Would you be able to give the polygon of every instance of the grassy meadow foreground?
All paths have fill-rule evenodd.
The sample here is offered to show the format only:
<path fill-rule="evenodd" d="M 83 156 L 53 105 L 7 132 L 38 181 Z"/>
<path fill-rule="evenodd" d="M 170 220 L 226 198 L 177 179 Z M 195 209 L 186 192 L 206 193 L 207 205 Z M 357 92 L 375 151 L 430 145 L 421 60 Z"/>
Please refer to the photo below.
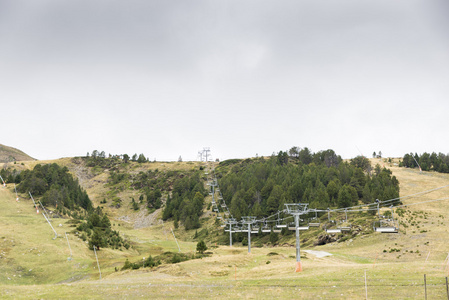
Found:
<path fill-rule="evenodd" d="M 449 237 L 447 220 L 449 200 L 421 203 L 428 200 L 447 198 L 449 187 L 403 200 L 405 213 L 400 219 L 400 234 L 385 234 L 375 233 L 320 246 L 301 246 L 303 272 L 295 273 L 295 255 L 294 240 L 289 241 L 292 246 L 262 247 L 252 247 L 251 255 L 241 244 L 231 247 L 208 244 L 209 257 L 136 270 L 121 270 L 126 258 L 134 262 L 150 255 L 155 256 L 168 251 L 177 252 L 178 248 L 171 232 L 172 222 L 159 222 L 157 212 L 151 226 L 134 226 L 139 213 L 110 212 L 112 227 L 133 244 L 132 248 L 123 250 L 104 248 L 97 252 L 101 270 L 101 279 L 93 251 L 88 249 L 86 243 L 75 235 L 69 219 L 53 218 L 52 223 L 59 236 L 53 240 L 54 234 L 43 216 L 36 212 L 29 197 L 22 195 L 17 203 L 13 185 L 0 189 L 0 270 L 0 298 L 5 299 L 27 298 L 38 299 L 82 298 L 95 299 L 169 298 L 184 299 L 198 298 L 237 299 L 264 299 L 268 298 L 301 299 L 365 299 L 367 293 L 368 299 L 403 298 L 423 299 L 425 294 L 424 277 L 426 273 L 428 299 L 441 299 L 446 297 L 446 279 L 448 272 Z M 399 180 L 401 197 L 444 186 L 449 185 L 449 175 L 396 167 L 374 158 L 373 163 L 385 164 Z M 196 249 L 196 243 L 192 238 L 193 233 L 180 228 L 175 231 L 181 251 L 193 255 Z M 87 191 L 99 204 L 103 186 L 84 183 Z M 97 174 L 88 180 L 102 182 L 104 174 Z M 304 250 L 324 251 L 332 255 L 325 256 Z M 166 163 L 164 167 L 168 168 L 177 163 Z M 65 234 L 66 232 L 72 253 L 72 258 Z M 192 168 L 184 163 L 185 168 Z M 367 290 L 365 290 L 365 273 Z"/>

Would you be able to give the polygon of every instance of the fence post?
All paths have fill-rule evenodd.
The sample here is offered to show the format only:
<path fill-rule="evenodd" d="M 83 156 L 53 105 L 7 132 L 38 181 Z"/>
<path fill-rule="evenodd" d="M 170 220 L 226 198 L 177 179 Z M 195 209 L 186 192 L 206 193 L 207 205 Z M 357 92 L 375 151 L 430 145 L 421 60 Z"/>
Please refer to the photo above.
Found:
<path fill-rule="evenodd" d="M 364 299 L 368 300 L 368 296 L 366 295 L 368 295 L 367 290 L 367 282 L 366 273 L 366 269 L 365 271 L 365 294 L 366 298 Z"/>
<path fill-rule="evenodd" d="M 448 300 L 449 300 L 449 290 L 448 281 L 448 277 L 446 277 L 446 286 L 447 296 Z"/>
<path fill-rule="evenodd" d="M 427 300 L 427 294 L 426 279 L 426 274 L 424 274 L 424 279 L 425 293 L 425 299 Z"/>

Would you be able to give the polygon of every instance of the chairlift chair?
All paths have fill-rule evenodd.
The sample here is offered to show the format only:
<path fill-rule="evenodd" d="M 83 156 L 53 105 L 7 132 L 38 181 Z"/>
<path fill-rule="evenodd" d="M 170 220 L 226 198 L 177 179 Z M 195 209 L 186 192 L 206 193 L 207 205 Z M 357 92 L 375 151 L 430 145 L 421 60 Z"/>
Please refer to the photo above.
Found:
<path fill-rule="evenodd" d="M 345 219 L 341 221 L 341 225 L 336 228 L 338 228 L 342 231 L 340 232 L 347 232 L 351 231 L 352 226 L 350 225 L 352 224 L 349 224 L 347 216 L 347 209 L 345 209 Z"/>
<path fill-rule="evenodd" d="M 262 228 L 262 232 L 265 233 L 270 233 L 271 231 L 271 230 L 270 226 L 266 225 L 265 224 Z"/>
<path fill-rule="evenodd" d="M 309 228 L 309 224 L 302 224 L 298 225 L 298 230 L 302 231 L 304 230 L 308 230 Z M 296 230 L 296 226 L 295 222 L 290 222 L 288 226 L 288 229 L 291 230 Z"/>
<path fill-rule="evenodd" d="M 273 226 L 273 232 L 275 233 L 279 233 L 283 230 L 282 229 L 275 226 L 274 228 Z"/>
<path fill-rule="evenodd" d="M 379 220 L 378 222 L 374 222 L 373 227 L 375 232 L 388 233 L 398 233 L 399 228 L 396 221 L 394 220 L 393 211 L 393 206 L 389 207 L 391 208 L 391 219 L 381 219 L 380 216 L 379 206 L 379 202 L 377 199 L 379 216 Z M 380 226 L 376 226 L 376 223 L 380 224 L 378 225 Z"/>
<path fill-rule="evenodd" d="M 313 217 L 310 219 L 309 220 L 309 226 L 312 227 L 320 227 L 320 223 L 318 217 L 317 218 L 317 213 L 315 210 L 315 217 Z"/>
<path fill-rule="evenodd" d="M 341 232 L 350 232 L 352 227 L 350 226 L 341 226 L 337 228 L 340 229 Z"/>
<path fill-rule="evenodd" d="M 374 222 L 374 230 L 375 232 L 388 233 L 398 233 L 398 227 L 396 223 L 394 221 L 390 220 L 380 220 L 376 222 Z M 376 226 L 376 223 L 380 224 L 378 225 L 380 226 Z"/>
<path fill-rule="evenodd" d="M 287 228 L 287 224 L 283 224 L 279 222 L 276 223 L 278 224 L 274 225 L 278 228 L 282 228 L 281 229 L 283 228 Z"/>
<path fill-rule="evenodd" d="M 341 233 L 342 231 L 341 229 L 337 228 L 333 228 L 331 229 L 326 229 L 326 233 Z"/>
<path fill-rule="evenodd" d="M 330 217 L 330 208 L 328 208 L 328 224 L 326 224 L 325 229 L 326 233 L 341 233 L 341 228 L 327 228 L 332 226 L 335 224 L 336 224 L 335 220 L 331 220 Z"/>
<path fill-rule="evenodd" d="M 296 230 L 296 226 L 295 222 L 292 222 L 288 223 L 288 230 Z"/>
<path fill-rule="evenodd" d="M 298 227 L 298 230 L 309 230 L 309 223 L 305 224 L 306 223 L 300 223 Z M 304 220 L 300 219 L 300 222 L 304 222 Z"/>
<path fill-rule="evenodd" d="M 309 226 L 312 227 L 320 227 L 320 223 L 318 222 L 309 222 Z"/>

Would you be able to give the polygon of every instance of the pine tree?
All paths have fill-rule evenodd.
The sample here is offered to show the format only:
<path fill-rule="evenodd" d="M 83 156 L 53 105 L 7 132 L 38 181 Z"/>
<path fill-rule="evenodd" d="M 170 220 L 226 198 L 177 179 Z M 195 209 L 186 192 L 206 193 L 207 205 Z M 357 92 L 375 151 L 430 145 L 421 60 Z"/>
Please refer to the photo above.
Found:
<path fill-rule="evenodd" d="M 205 242 L 203 241 L 205 240 L 201 240 L 201 241 L 197 243 L 197 252 L 201 253 L 202 254 L 208 249 Z"/>

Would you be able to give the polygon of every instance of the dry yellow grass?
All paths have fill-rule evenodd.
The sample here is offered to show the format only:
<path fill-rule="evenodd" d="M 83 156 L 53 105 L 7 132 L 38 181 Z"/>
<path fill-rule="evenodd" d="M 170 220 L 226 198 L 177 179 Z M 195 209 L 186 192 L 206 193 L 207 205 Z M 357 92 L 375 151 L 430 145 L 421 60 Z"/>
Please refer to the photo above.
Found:
<path fill-rule="evenodd" d="M 170 223 L 136 230 L 130 223 L 113 221 L 114 226 L 134 242 L 136 249 L 124 252 L 108 250 L 100 251 L 100 262 L 104 267 L 102 280 L 98 280 L 93 254 L 79 241 L 73 241 L 79 260 L 88 266 L 84 272 L 86 279 L 70 283 L 29 285 L 29 280 L 15 284 L 0 276 L 0 297 L 5 298 L 122 298 L 189 299 L 193 298 L 242 299 L 267 299 L 271 298 L 296 299 L 365 299 L 365 271 L 367 275 L 368 299 L 396 298 L 424 299 L 423 275 L 427 274 L 429 299 L 439 299 L 446 296 L 445 278 L 448 271 L 445 259 L 449 251 L 446 218 L 449 211 L 448 201 L 420 203 L 425 201 L 449 197 L 449 187 L 413 198 L 403 199 L 404 204 L 410 204 L 404 209 L 409 212 L 401 221 L 408 222 L 407 218 L 413 218 L 419 224 L 401 229 L 401 234 L 374 234 L 339 243 L 334 243 L 314 248 L 330 252 L 332 256 L 321 258 L 306 253 L 303 258 L 303 273 L 295 273 L 295 251 L 294 247 L 252 248 L 252 254 L 247 254 L 247 247 L 219 247 L 212 250 L 212 257 L 149 269 L 115 272 L 114 267 L 122 264 L 126 257 L 134 261 L 150 254 L 157 255 L 164 251 L 176 251 L 177 247 L 170 232 Z M 33 233 L 25 233 L 25 229 L 17 225 L 22 221 L 10 215 L 16 209 L 11 191 L 2 190 L 0 196 L 2 205 L 9 208 L 0 212 L 1 226 L 9 231 L 14 227 L 15 235 L 30 239 L 29 243 L 40 242 L 45 249 L 52 249 L 65 257 L 69 251 L 58 238 L 53 245 L 50 228 L 35 216 L 30 216 L 28 222 L 38 230 Z M 400 168 L 383 160 L 372 160 L 390 168 L 401 183 L 401 196 L 410 195 L 449 184 L 449 174 L 440 174 Z M 67 267 L 67 262 L 55 260 L 54 264 L 60 271 L 60 281 L 70 276 L 72 269 L 64 270 L 61 265 Z M 187 241 L 179 241 L 183 252 L 194 252 L 196 244 Z M 37 232 L 49 232 L 45 239 L 32 241 Z M 100 195 L 104 192 L 101 187 L 93 185 L 91 192 Z M 49 269 L 40 261 L 35 263 L 45 271 Z M 28 203 L 22 203 L 24 210 L 32 210 Z M 117 212 L 118 217 L 129 213 L 124 210 Z M 5 240 L 9 240 L 12 236 L 8 233 Z M 6 206 L 2 201 L 11 201 Z M 32 246 L 23 242 L 26 248 Z M 389 252 L 393 248 L 399 251 Z"/>

